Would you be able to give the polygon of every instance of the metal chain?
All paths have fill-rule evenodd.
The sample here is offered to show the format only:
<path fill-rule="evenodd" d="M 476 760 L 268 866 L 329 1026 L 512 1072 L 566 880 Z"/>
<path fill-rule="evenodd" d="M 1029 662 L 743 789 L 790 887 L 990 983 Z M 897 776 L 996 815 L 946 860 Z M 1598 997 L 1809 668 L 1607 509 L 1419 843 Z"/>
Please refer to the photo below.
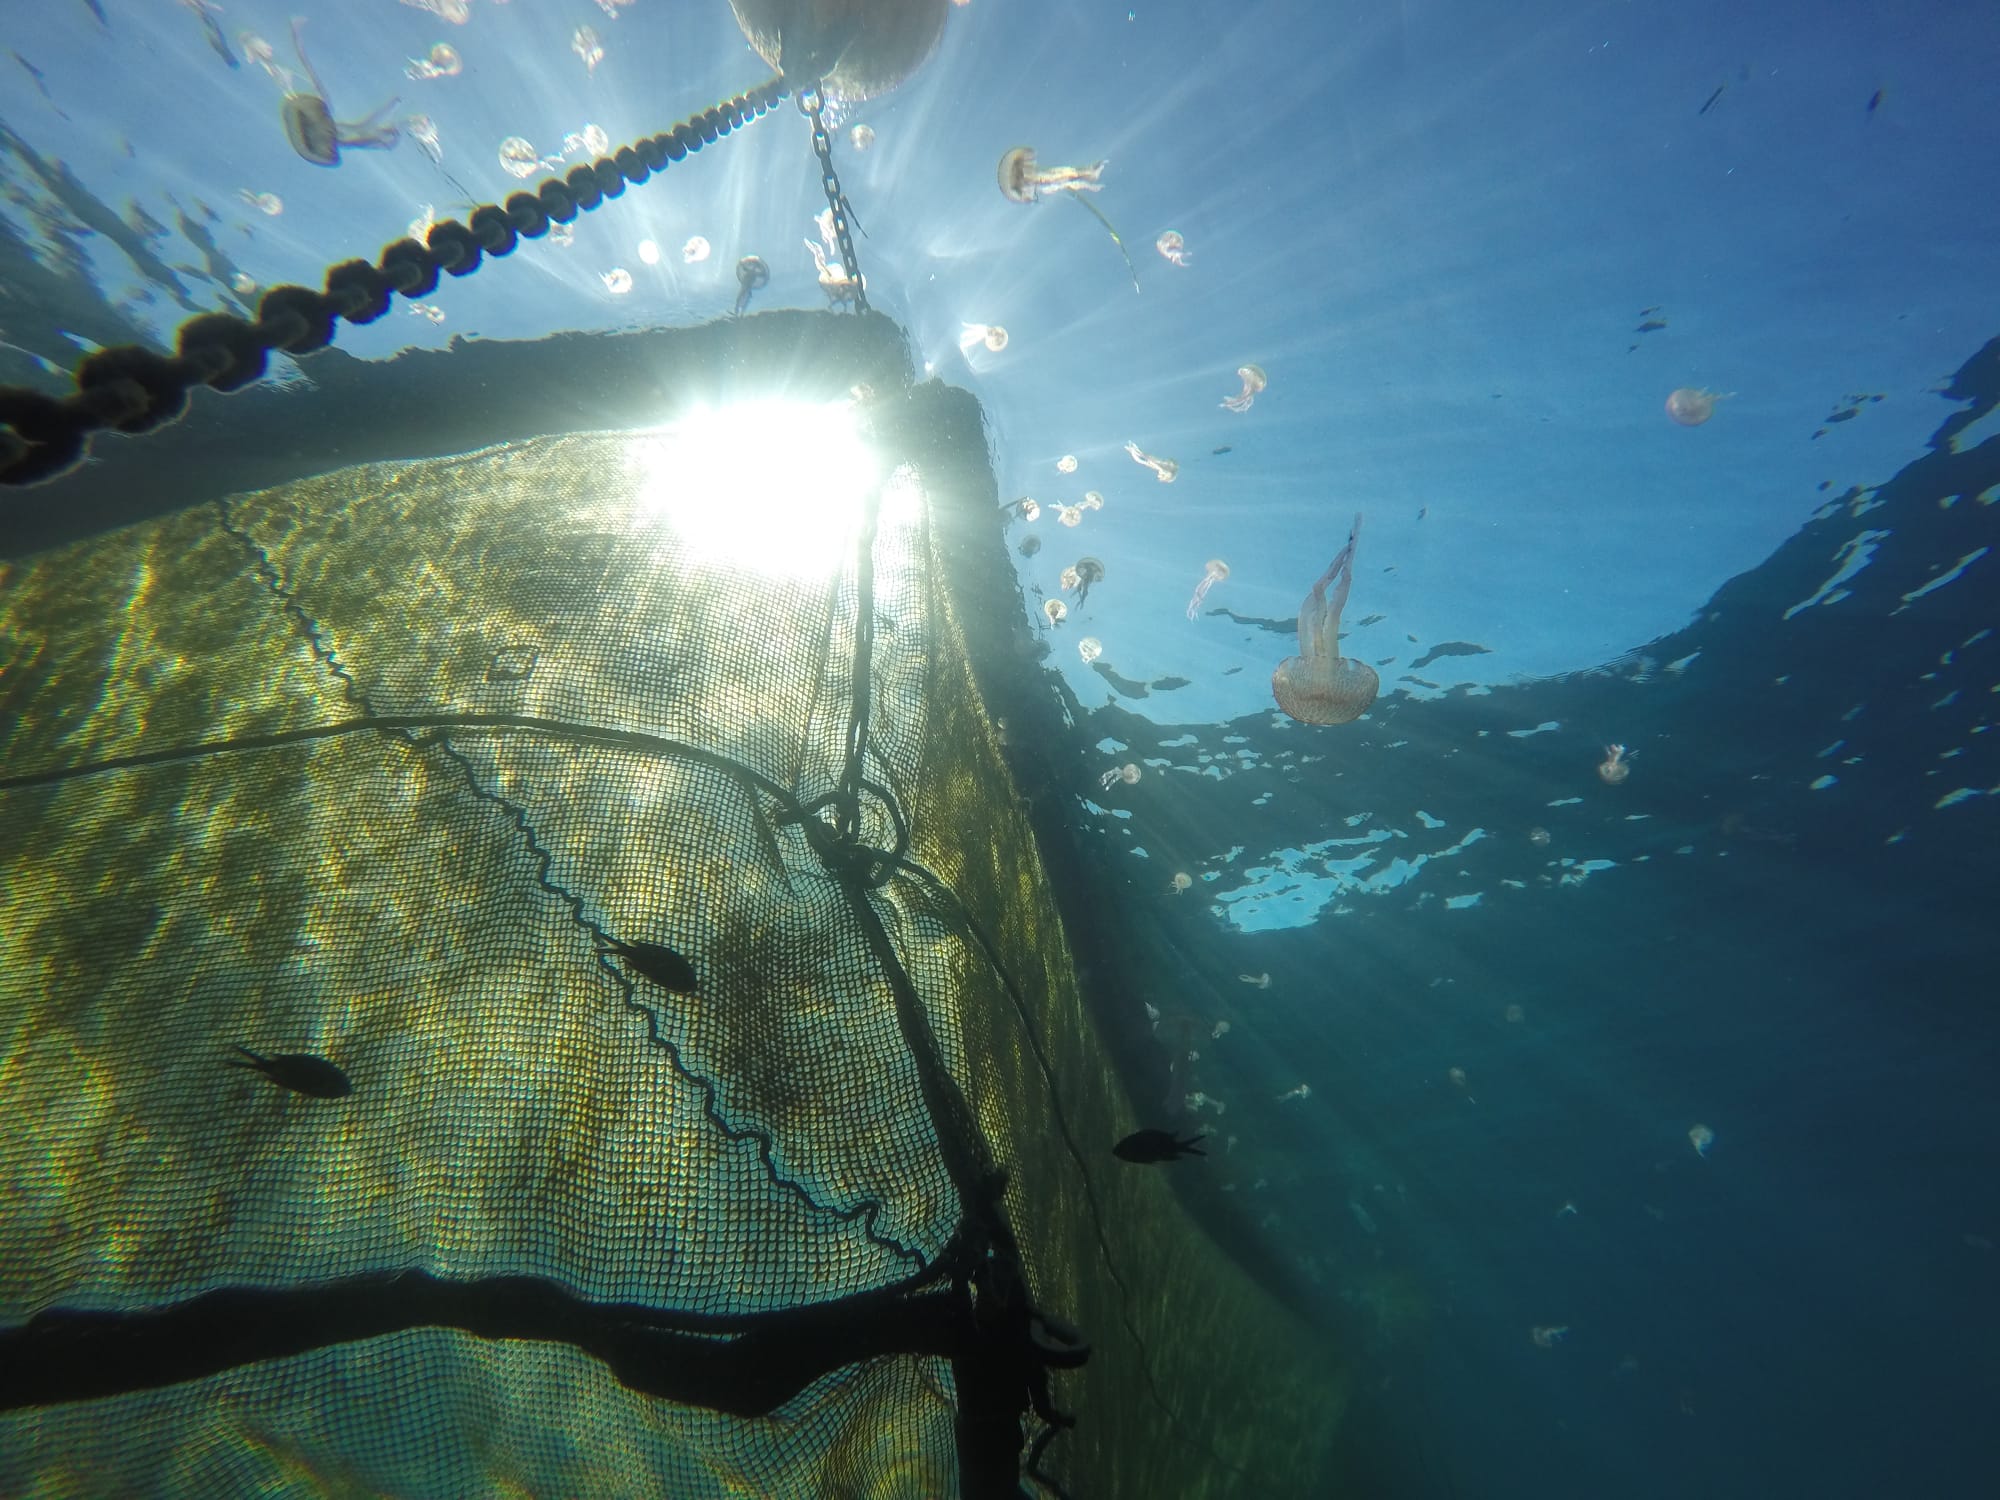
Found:
<path fill-rule="evenodd" d="M 812 127 L 812 142 L 822 170 L 822 183 L 827 199 L 844 272 L 853 289 L 853 300 L 858 313 L 870 311 L 849 226 L 853 216 L 851 206 L 841 188 L 831 153 L 831 140 L 824 121 L 824 99 L 822 87 L 818 82 L 798 90 L 797 99 L 799 109 L 809 117 Z"/>

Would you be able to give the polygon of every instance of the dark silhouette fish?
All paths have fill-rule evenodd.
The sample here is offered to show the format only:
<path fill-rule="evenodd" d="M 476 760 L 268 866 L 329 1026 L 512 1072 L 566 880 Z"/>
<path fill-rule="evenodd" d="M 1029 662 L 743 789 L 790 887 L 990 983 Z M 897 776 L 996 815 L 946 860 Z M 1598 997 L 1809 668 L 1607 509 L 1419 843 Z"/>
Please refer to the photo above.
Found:
<path fill-rule="evenodd" d="M 343 1071 L 329 1059 L 314 1054 L 286 1054 L 262 1055 L 238 1044 L 233 1044 L 242 1059 L 224 1059 L 226 1065 L 258 1071 L 282 1087 L 316 1098 L 337 1098 L 349 1095 L 353 1086 Z"/>
<path fill-rule="evenodd" d="M 1186 1155 L 1205 1155 L 1198 1145 L 1207 1135 L 1194 1136 L 1182 1141 L 1169 1131 L 1153 1128 L 1146 1128 L 1135 1132 L 1119 1142 L 1112 1148 L 1115 1155 L 1126 1161 L 1139 1164 L 1154 1164 L 1172 1161 Z"/>
<path fill-rule="evenodd" d="M 630 943 L 607 938 L 608 951 L 623 959 L 634 971 L 663 989 L 680 992 L 691 992 L 698 988 L 698 975 L 689 960 L 666 945 L 641 942 Z"/>

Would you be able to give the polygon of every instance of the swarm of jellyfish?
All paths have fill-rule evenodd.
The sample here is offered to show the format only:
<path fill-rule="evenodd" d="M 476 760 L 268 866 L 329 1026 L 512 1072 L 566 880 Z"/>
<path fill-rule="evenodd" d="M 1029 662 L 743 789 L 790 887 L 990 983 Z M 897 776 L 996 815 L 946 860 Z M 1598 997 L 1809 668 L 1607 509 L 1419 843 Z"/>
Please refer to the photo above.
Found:
<path fill-rule="evenodd" d="M 848 135 L 854 151 L 861 152 L 867 151 L 875 142 L 876 134 L 871 127 L 865 124 L 855 124 Z"/>
<path fill-rule="evenodd" d="M 710 243 L 702 236 L 693 236 L 687 240 L 682 249 L 683 263 L 694 264 L 706 261 L 711 253 Z"/>
<path fill-rule="evenodd" d="M 1078 459 L 1073 455 L 1066 454 L 1058 459 L 1056 465 L 1058 472 L 1065 474 L 1074 473 L 1078 467 Z"/>
<path fill-rule="evenodd" d="M 604 58 L 604 50 L 595 31 L 590 26 L 580 26 L 574 31 L 571 42 L 571 49 L 586 68 L 587 73 L 594 74 L 595 68 Z"/>
<path fill-rule="evenodd" d="M 1094 637 L 1083 637 L 1078 642 L 1078 649 L 1080 657 L 1085 664 L 1089 664 L 1097 660 L 1102 655 L 1103 649 L 1101 641 Z"/>
<path fill-rule="evenodd" d="M 1227 579 L 1230 571 L 1227 564 L 1219 559 L 1210 559 L 1205 565 L 1203 576 L 1197 585 L 1187 607 L 1186 616 L 1191 621 L 1195 620 L 1207 594 L 1214 585 Z"/>
<path fill-rule="evenodd" d="M 407 77 L 414 81 L 426 81 L 444 77 L 456 77 L 462 72 L 463 63 L 459 54 L 447 44 L 439 43 L 432 47 L 426 58 L 409 60 L 405 72 Z"/>
<path fill-rule="evenodd" d="M 1042 610 L 1051 628 L 1059 627 L 1067 617 L 1068 612 L 1067 607 L 1061 600 L 1052 598 L 1045 601 Z"/>
<path fill-rule="evenodd" d="M 1372 666 L 1339 656 L 1340 618 L 1350 592 L 1361 518 L 1358 514 L 1345 545 L 1302 603 L 1298 618 L 1299 654 L 1284 660 L 1273 673 L 1272 688 L 1279 707 L 1296 721 L 1320 725 L 1348 723 L 1367 711 L 1379 691 L 1379 678 Z"/>
<path fill-rule="evenodd" d="M 1005 196 L 1016 203 L 1031 204 L 1041 195 L 1056 192 L 1096 192 L 1101 190 L 1101 175 L 1108 163 L 1101 160 L 1087 167 L 1040 167 L 1032 148 L 1023 146 L 1010 149 L 1000 160 L 998 171 L 999 186 Z"/>
<path fill-rule="evenodd" d="M 1268 381 L 1265 371 L 1257 365 L 1249 364 L 1238 368 L 1237 373 L 1242 383 L 1242 388 L 1237 395 L 1226 398 L 1220 403 L 1222 407 L 1236 413 L 1247 412 L 1252 406 L 1255 396 L 1266 389 Z"/>
<path fill-rule="evenodd" d="M 1003 326 L 964 322 L 958 342 L 962 352 L 968 353 L 976 346 L 983 344 L 990 352 L 1002 352 L 1009 344 L 1009 334 Z"/>
<path fill-rule="evenodd" d="M 1179 465 L 1176 460 L 1153 456 L 1142 451 L 1135 442 L 1127 441 L 1125 449 L 1135 462 L 1152 470 L 1161 483 L 1173 483 L 1177 477 Z"/>
<path fill-rule="evenodd" d="M 1183 236 L 1177 231 L 1171 229 L 1162 233 L 1156 241 L 1156 248 L 1160 255 L 1175 266 L 1185 267 L 1191 264 Z"/>
<path fill-rule="evenodd" d="M 737 263 L 735 272 L 739 285 L 739 292 L 732 309 L 733 315 L 740 315 L 748 306 L 754 292 L 769 283 L 769 268 L 761 258 L 753 255 L 741 258 Z"/>
<path fill-rule="evenodd" d="M 1734 394 L 1694 388 L 1680 388 L 1673 391 L 1666 400 L 1665 409 L 1670 418 L 1681 426 L 1698 426 L 1708 421 L 1713 414 L 1717 402 L 1727 399 Z"/>

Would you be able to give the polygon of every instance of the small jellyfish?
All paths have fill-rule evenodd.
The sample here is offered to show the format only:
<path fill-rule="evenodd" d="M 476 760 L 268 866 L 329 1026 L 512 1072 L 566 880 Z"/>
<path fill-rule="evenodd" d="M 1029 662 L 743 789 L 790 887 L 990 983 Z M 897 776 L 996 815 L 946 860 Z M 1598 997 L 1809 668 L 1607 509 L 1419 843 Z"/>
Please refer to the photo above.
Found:
<path fill-rule="evenodd" d="M 1271 982 L 1271 977 L 1267 971 L 1256 974 L 1238 974 L 1239 982 L 1260 989 L 1269 989 Z"/>
<path fill-rule="evenodd" d="M 642 263 L 649 266 L 656 265 L 660 259 L 660 249 L 656 242 L 651 239 L 644 239 L 637 245 L 637 254 Z"/>
<path fill-rule="evenodd" d="M 604 157 L 610 151 L 610 137 L 602 127 L 588 122 L 581 131 L 564 136 L 563 155 L 579 154 L 595 157 Z"/>
<path fill-rule="evenodd" d="M 1059 587 L 1066 592 L 1071 591 L 1077 588 L 1080 580 L 1076 569 L 1074 565 L 1064 569 L 1059 576 Z"/>
<path fill-rule="evenodd" d="M 1519 1003 L 1511 1003 L 1504 1008 L 1503 1019 L 1510 1024 L 1521 1024 L 1525 1018 L 1524 1008 Z"/>
<path fill-rule="evenodd" d="M 303 18 L 295 18 L 292 27 L 295 50 L 311 90 L 300 87 L 288 73 L 283 80 L 288 90 L 281 102 L 281 120 L 289 142 L 297 154 L 312 164 L 331 167 L 339 165 L 341 147 L 390 150 L 401 138 L 397 125 L 376 123 L 399 101 L 392 99 L 360 121 L 342 122 L 334 119 L 323 88 L 302 47 Z"/>
<path fill-rule="evenodd" d="M 1205 565 L 1203 577 L 1198 583 L 1186 609 L 1186 618 L 1191 621 L 1197 618 L 1200 607 L 1210 589 L 1216 584 L 1227 579 L 1230 571 L 1227 564 L 1219 559 L 1210 559 Z"/>
<path fill-rule="evenodd" d="M 969 352 L 974 346 L 983 344 L 990 352 L 1001 352 L 1008 346 L 1009 336 L 1004 327 L 974 323 L 963 323 L 959 343 L 962 352 Z"/>
<path fill-rule="evenodd" d="M 1249 364 L 1238 368 L 1237 373 L 1242 383 L 1242 389 L 1236 396 L 1225 398 L 1219 405 L 1236 413 L 1247 412 L 1253 404 L 1255 396 L 1267 388 L 1268 380 L 1265 371 L 1257 365 Z"/>
<path fill-rule="evenodd" d="M 1193 882 L 1192 877 L 1185 872 L 1176 872 L 1171 879 L 1170 886 L 1171 892 L 1176 895 L 1180 895 L 1191 889 Z M 1215 1035 L 1222 1034 L 1218 1031 Z"/>
<path fill-rule="evenodd" d="M 1699 1156 L 1706 1158 L 1715 1139 L 1714 1131 L 1704 1124 L 1697 1123 L 1688 1129 L 1687 1136 L 1693 1148 Z"/>
<path fill-rule="evenodd" d="M 435 223 L 434 208 L 432 204 L 423 204 L 420 216 L 409 224 L 407 229 L 408 237 L 422 244 L 427 243 L 428 236 Z"/>
<path fill-rule="evenodd" d="M 1681 426 L 1698 426 L 1710 420 L 1717 402 L 1730 398 L 1735 393 L 1722 393 L 1703 389 L 1685 388 L 1675 389 L 1666 400 L 1665 409 L 1670 418 Z"/>
<path fill-rule="evenodd" d="M 769 283 L 769 268 L 758 256 L 741 257 L 736 266 L 736 275 L 739 285 L 739 292 L 732 309 L 733 315 L 740 315 L 748 306 L 754 292 Z"/>
<path fill-rule="evenodd" d="M 1067 527 L 1074 527 L 1080 524 L 1082 517 L 1082 507 L 1065 505 L 1058 502 L 1055 506 L 1058 522 Z"/>
<path fill-rule="evenodd" d="M 587 73 L 594 75 L 595 68 L 604 58 L 604 50 L 595 31 L 590 26 L 578 26 L 574 32 L 571 41 L 571 49 L 586 68 Z"/>
<path fill-rule="evenodd" d="M 435 305 L 423 302 L 413 302 L 409 310 L 412 315 L 423 317 L 434 324 L 440 324 L 446 320 L 445 310 Z"/>
<path fill-rule="evenodd" d="M 1350 591 L 1361 517 L 1357 515 L 1345 546 L 1302 603 L 1298 619 L 1300 654 L 1283 660 L 1273 674 L 1272 689 L 1279 707 L 1293 719 L 1306 723 L 1325 725 L 1351 722 L 1369 709 L 1379 690 L 1379 676 L 1364 662 L 1339 656 L 1339 621 Z"/>
<path fill-rule="evenodd" d="M 1041 507 L 1033 497 L 1023 496 L 1009 507 L 1024 521 L 1031 524 L 1040 518 Z"/>
<path fill-rule="evenodd" d="M 247 297 L 255 293 L 258 287 L 258 283 L 246 273 L 238 272 L 231 279 L 232 290 L 239 296 Z"/>
<path fill-rule="evenodd" d="M 1217 1020 L 1210 1034 L 1212 1040 L 1218 1040 L 1229 1033 L 1231 1029 L 1231 1023 L 1226 1020 Z"/>
<path fill-rule="evenodd" d="M 1104 498 L 1100 492 L 1093 490 L 1086 492 L 1079 506 L 1080 510 L 1098 510 L 1102 508 L 1104 503 Z"/>
<path fill-rule="evenodd" d="M 630 6 L 635 0 L 595 0 L 599 7 L 607 17 L 613 20 L 619 19 L 619 11 L 620 7 Z"/>
<path fill-rule="evenodd" d="M 1140 767 L 1134 763 L 1127 763 L 1119 768 L 1119 777 L 1122 782 L 1128 785 L 1135 784 L 1141 779 L 1142 773 Z"/>
<path fill-rule="evenodd" d="M 1078 649 L 1080 657 L 1085 664 L 1093 663 L 1102 655 L 1103 649 L 1101 641 L 1094 637 L 1083 637 L 1078 642 Z"/>
<path fill-rule="evenodd" d="M 1621 744 L 1605 746 L 1606 759 L 1597 766 L 1597 773 L 1604 782 L 1610 785 L 1622 784 L 1629 776 L 1630 770 L 1627 747 Z"/>
<path fill-rule="evenodd" d="M 283 200 L 276 194 L 243 189 L 239 191 L 238 197 L 247 204 L 265 215 L 274 217 L 283 213 Z"/>
<path fill-rule="evenodd" d="M 565 248 L 574 243 L 575 225 L 551 223 L 547 239 L 548 244 L 557 248 Z"/>
<path fill-rule="evenodd" d="M 1295 1099 L 1303 1100 L 1310 1097 L 1311 1089 L 1309 1085 L 1303 1082 L 1277 1097 L 1277 1102 L 1282 1103 Z"/>
<path fill-rule="evenodd" d="M 407 117 L 402 123 L 405 131 L 417 144 L 427 157 L 435 163 L 442 163 L 442 147 L 437 127 L 433 119 L 427 115 L 418 114 Z"/>
<path fill-rule="evenodd" d="M 711 253 L 710 243 L 702 236 L 694 236 L 687 240 L 682 249 L 683 263 L 692 264 L 699 263 L 707 260 Z"/>
<path fill-rule="evenodd" d="M 1528 834 L 1528 838 L 1531 844 L 1537 847 L 1547 847 L 1551 841 L 1551 833 L 1544 827 L 1536 826 L 1531 828 Z"/>
<path fill-rule="evenodd" d="M 1000 189 L 1013 202 L 1028 204 L 1035 202 L 1040 194 L 1062 191 L 1079 192 L 1098 192 L 1101 188 L 1101 175 L 1108 163 L 1101 160 L 1087 167 L 1038 167 L 1034 149 L 1027 147 L 1016 147 L 1004 154 L 999 163 L 998 178 Z"/>
<path fill-rule="evenodd" d="M 1467 1086 L 1467 1074 L 1462 1067 L 1454 1066 L 1448 1069 L 1447 1076 L 1451 1083 L 1460 1090 L 1464 1090 Z"/>
<path fill-rule="evenodd" d="M 865 124 L 855 124 L 849 133 L 850 142 L 854 150 L 858 152 L 867 151 L 875 142 L 876 134 L 872 128 Z"/>
<path fill-rule="evenodd" d="M 464 70 L 461 56 L 447 44 L 439 43 L 432 47 L 427 57 L 423 59 L 410 59 L 405 70 L 407 78 L 416 81 L 427 81 L 442 77 L 456 77 Z"/>
<path fill-rule="evenodd" d="M 1059 599 L 1050 598 L 1043 603 L 1042 610 L 1051 628 L 1058 628 L 1067 617 L 1068 611 L 1067 606 Z"/>
<path fill-rule="evenodd" d="M 1173 483 L 1178 475 L 1178 463 L 1174 460 L 1150 455 L 1141 450 L 1135 442 L 1128 441 L 1125 445 L 1125 449 L 1135 462 L 1154 471 L 1159 481 L 1163 483 Z"/>
<path fill-rule="evenodd" d="M 504 139 L 498 150 L 498 158 L 504 170 L 518 179 L 527 179 L 543 168 L 542 159 L 532 143 L 518 135 Z"/>
<path fill-rule="evenodd" d="M 1041 539 L 1036 535 L 1030 534 L 1023 537 L 1017 548 L 1020 555 L 1027 558 L 1037 555 L 1041 548 Z"/>
<path fill-rule="evenodd" d="M 1183 236 L 1177 231 L 1171 229 L 1162 233 L 1156 241 L 1156 248 L 1160 255 L 1176 266 L 1185 267 L 1191 264 L 1185 245 Z"/>
<path fill-rule="evenodd" d="M 289 91 L 293 86 L 288 71 L 275 62 L 275 50 L 270 42 L 248 30 L 238 32 L 236 39 L 237 48 L 244 58 L 265 71 L 267 75 Z"/>
<path fill-rule="evenodd" d="M 634 283 L 630 272 L 621 267 L 602 274 L 601 278 L 608 293 L 612 295 L 621 295 L 631 292 Z"/>
<path fill-rule="evenodd" d="M 1548 1325 L 1531 1327 L 1531 1340 L 1537 1347 L 1551 1348 L 1565 1337 L 1569 1331 L 1568 1325 Z"/>
<path fill-rule="evenodd" d="M 1078 461 L 1075 456 L 1066 454 L 1059 458 L 1056 464 L 1058 472 L 1065 474 L 1074 473 L 1078 467 Z"/>
<path fill-rule="evenodd" d="M 1079 607 L 1086 603 L 1091 587 L 1105 577 L 1105 566 L 1097 557 L 1087 556 L 1080 559 L 1063 573 L 1063 589 L 1074 592 Z"/>

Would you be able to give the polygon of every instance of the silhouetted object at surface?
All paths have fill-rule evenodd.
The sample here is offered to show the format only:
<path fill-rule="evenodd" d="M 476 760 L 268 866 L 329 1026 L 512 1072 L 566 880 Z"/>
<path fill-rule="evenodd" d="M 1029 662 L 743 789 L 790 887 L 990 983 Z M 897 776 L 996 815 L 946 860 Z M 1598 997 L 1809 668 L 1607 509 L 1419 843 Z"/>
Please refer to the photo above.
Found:
<path fill-rule="evenodd" d="M 943 33 L 947 0 L 730 0 L 735 19 L 754 52 L 797 85 L 822 81 L 830 93 L 852 104 L 884 94 L 903 81 L 934 53 Z"/>

